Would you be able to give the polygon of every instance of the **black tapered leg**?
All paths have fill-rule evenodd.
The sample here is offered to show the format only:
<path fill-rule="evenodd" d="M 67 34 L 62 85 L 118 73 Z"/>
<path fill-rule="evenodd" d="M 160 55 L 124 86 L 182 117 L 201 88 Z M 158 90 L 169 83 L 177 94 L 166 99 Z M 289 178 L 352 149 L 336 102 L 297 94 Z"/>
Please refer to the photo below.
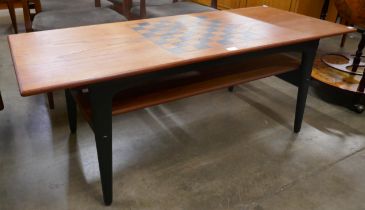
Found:
<path fill-rule="evenodd" d="M 294 132 L 296 133 L 300 132 L 304 113 L 306 103 L 307 95 L 310 83 L 312 69 L 318 46 L 318 41 L 317 41 L 310 43 L 307 49 L 305 49 L 302 53 L 302 60 L 300 68 L 301 77 L 298 89 L 295 120 L 294 127 Z"/>
<path fill-rule="evenodd" d="M 4 104 L 2 99 L 1 92 L 0 93 L 0 111 L 4 109 Z"/>
<path fill-rule="evenodd" d="M 98 157 L 100 174 L 103 194 L 104 201 L 105 205 L 111 205 L 113 198 L 113 189 L 112 185 L 113 181 L 112 166 L 112 99 L 109 95 L 104 93 L 96 88 L 90 88 L 90 100 L 92 112 L 92 124 L 95 136 Z"/>
<path fill-rule="evenodd" d="M 71 133 L 75 133 L 77 129 L 77 108 L 76 103 L 73 98 L 71 92 L 71 90 L 67 89 L 65 91 L 66 101 L 68 117 L 69 125 Z"/>
<path fill-rule="evenodd" d="M 229 92 L 233 92 L 234 90 L 234 86 L 230 86 L 228 89 Z"/>
<path fill-rule="evenodd" d="M 47 96 L 49 107 L 52 111 L 55 107 L 54 102 L 54 97 L 53 92 L 49 92 L 48 91 Z"/>

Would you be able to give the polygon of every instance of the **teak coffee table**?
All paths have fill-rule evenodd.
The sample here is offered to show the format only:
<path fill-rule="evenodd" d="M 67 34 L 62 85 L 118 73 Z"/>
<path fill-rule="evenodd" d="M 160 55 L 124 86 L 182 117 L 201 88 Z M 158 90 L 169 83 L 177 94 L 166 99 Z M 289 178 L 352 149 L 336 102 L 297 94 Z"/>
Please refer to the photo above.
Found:
<path fill-rule="evenodd" d="M 82 27 L 8 36 L 21 96 L 27 96 L 65 89 L 70 128 L 72 132 L 76 132 L 77 103 L 90 124 L 95 134 L 104 201 L 107 206 L 112 203 L 112 116 L 139 109 L 195 95 L 286 72 L 297 70 L 301 72 L 296 109 L 294 132 L 300 132 L 312 68 L 319 41 L 321 38 L 355 31 L 344 26 L 268 7 L 250 8 L 185 15 Z M 302 53 L 301 62 L 280 53 L 295 52 Z"/>

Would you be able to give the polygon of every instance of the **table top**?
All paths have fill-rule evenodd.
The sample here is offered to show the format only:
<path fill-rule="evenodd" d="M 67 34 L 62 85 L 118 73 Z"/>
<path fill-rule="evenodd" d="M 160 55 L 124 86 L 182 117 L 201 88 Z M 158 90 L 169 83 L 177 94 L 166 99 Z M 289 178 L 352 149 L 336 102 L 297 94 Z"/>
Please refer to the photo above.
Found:
<path fill-rule="evenodd" d="M 193 63 L 212 60 L 233 55 L 313 40 L 355 31 L 344 26 L 268 7 L 249 8 L 184 15 L 107 24 L 13 35 L 8 37 L 21 95 L 25 96 L 47 92 L 59 89 L 79 87 L 105 81 L 161 70 Z"/>

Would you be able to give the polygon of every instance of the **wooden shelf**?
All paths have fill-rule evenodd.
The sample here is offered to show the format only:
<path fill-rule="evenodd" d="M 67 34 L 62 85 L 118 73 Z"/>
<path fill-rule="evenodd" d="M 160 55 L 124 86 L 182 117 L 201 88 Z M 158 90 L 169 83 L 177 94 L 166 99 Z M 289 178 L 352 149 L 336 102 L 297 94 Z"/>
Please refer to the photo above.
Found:
<path fill-rule="evenodd" d="M 197 69 L 167 77 L 157 79 L 147 84 L 142 84 L 130 89 L 121 92 L 114 97 L 112 114 L 116 115 L 156 105 L 196 95 L 215 90 L 225 88 L 258 79 L 298 69 L 299 65 L 299 61 L 286 55 L 280 54 L 247 60 L 246 62 L 235 62 L 227 64 L 218 64 L 212 68 L 206 69 Z M 76 99 L 87 119 L 91 119 L 91 110 L 87 93 L 80 93 L 76 95 Z"/>

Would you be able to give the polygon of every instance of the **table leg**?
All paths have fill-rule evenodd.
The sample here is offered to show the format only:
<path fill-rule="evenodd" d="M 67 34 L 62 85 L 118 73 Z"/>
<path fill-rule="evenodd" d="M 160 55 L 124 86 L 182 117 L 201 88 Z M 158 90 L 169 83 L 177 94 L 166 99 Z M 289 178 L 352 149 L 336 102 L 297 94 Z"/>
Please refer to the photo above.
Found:
<path fill-rule="evenodd" d="M 308 91 L 310 83 L 312 69 L 316 54 L 319 42 L 320 41 L 316 41 L 309 44 L 310 46 L 302 52 L 302 60 L 300 68 L 301 74 L 300 83 L 299 83 L 297 99 L 296 109 L 296 113 L 294 127 L 294 132 L 296 133 L 300 133 L 303 118 Z"/>
<path fill-rule="evenodd" d="M 71 133 L 76 133 L 77 127 L 77 108 L 76 103 L 73 97 L 72 96 L 70 88 L 65 90 L 66 101 L 68 117 L 69 124 Z"/>
<path fill-rule="evenodd" d="M 2 99 L 1 92 L 0 93 L 0 110 L 3 110 L 4 108 L 4 104 Z"/>
<path fill-rule="evenodd" d="M 94 132 L 96 143 L 99 165 L 100 174 L 103 194 L 104 201 L 105 205 L 109 205 L 112 203 L 113 195 L 113 189 L 112 182 L 113 184 L 112 159 L 112 96 L 105 92 L 100 88 L 95 87 L 93 88 L 89 88 L 90 101 L 91 105 L 92 117 L 91 121 Z"/>
<path fill-rule="evenodd" d="M 15 11 L 14 2 L 13 0 L 9 0 L 8 2 L 7 0 L 7 5 L 11 19 L 14 30 L 14 31 L 17 35 L 18 31 L 16 16 Z"/>
<path fill-rule="evenodd" d="M 363 54 L 363 52 L 362 52 L 365 47 L 365 29 L 364 31 L 360 31 L 362 35 L 361 39 L 358 45 L 358 48 L 355 55 L 352 66 L 352 72 L 356 72 L 357 71 L 361 61 L 361 58 Z"/>
<path fill-rule="evenodd" d="M 54 109 L 55 105 L 54 104 L 54 97 L 53 92 L 49 92 L 48 94 L 47 92 L 47 97 L 49 105 L 50 110 L 51 109 Z"/>

